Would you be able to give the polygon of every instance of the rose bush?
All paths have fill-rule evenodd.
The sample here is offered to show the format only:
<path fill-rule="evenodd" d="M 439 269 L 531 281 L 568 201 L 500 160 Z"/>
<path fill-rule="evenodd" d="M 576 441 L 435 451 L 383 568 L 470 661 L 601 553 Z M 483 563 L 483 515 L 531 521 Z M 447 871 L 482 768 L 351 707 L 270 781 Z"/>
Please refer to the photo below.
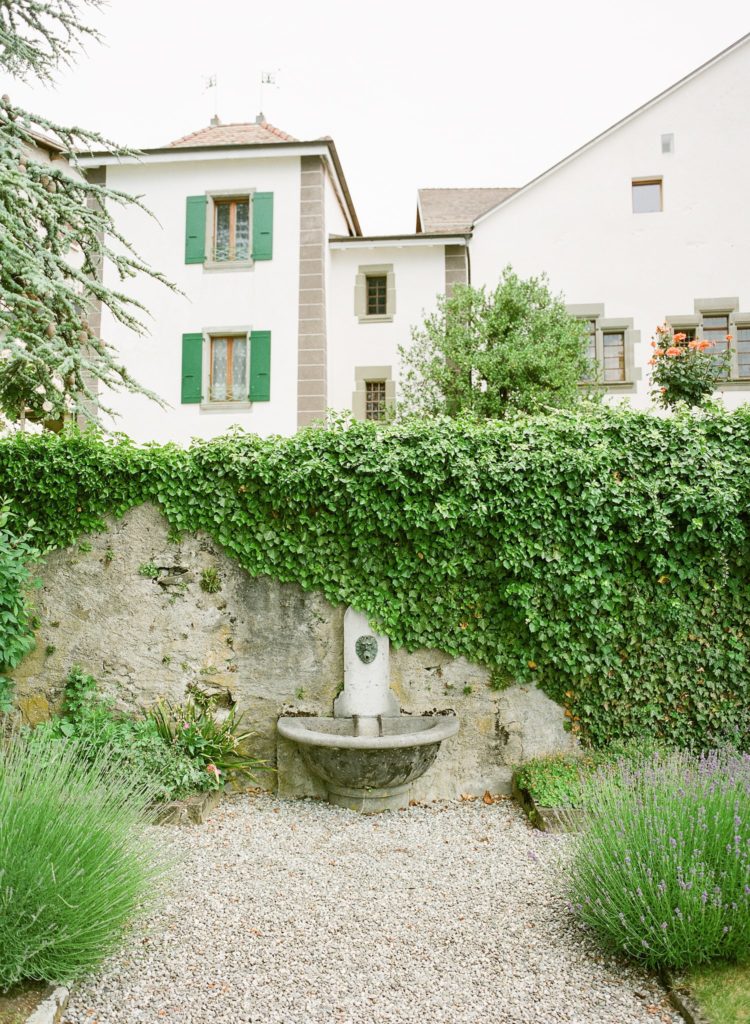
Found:
<path fill-rule="evenodd" d="M 716 353 L 713 343 L 707 340 L 689 339 L 684 332 L 674 333 L 671 327 L 664 325 L 656 328 L 656 339 L 652 342 L 653 354 L 649 364 L 654 368 L 652 372 L 652 397 L 662 408 L 673 408 L 682 403 L 690 407 L 700 407 L 714 391 L 719 380 L 727 374 L 730 352 Z M 727 335 L 726 339 L 729 343 L 733 336 Z"/>

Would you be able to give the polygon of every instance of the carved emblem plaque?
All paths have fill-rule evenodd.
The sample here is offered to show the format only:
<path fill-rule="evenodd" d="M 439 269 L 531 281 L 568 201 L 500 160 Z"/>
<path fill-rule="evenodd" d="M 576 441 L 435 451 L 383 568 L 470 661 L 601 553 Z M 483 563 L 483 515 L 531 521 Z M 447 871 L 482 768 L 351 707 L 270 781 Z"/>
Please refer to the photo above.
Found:
<path fill-rule="evenodd" d="M 377 654 L 378 648 L 378 644 L 376 638 L 371 635 L 363 635 L 358 638 L 355 643 L 355 651 L 359 659 L 365 664 L 369 664 L 373 662 Z"/>

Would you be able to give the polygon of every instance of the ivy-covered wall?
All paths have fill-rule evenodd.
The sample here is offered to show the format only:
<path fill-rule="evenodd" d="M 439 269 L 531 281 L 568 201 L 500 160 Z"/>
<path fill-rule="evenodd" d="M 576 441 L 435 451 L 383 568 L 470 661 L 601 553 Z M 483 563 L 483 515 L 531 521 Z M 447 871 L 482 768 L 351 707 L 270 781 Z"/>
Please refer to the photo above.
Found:
<path fill-rule="evenodd" d="M 487 424 L 417 422 L 403 425 L 341 424 L 269 440 L 238 433 L 182 449 L 171 445 L 137 448 L 124 439 L 107 440 L 84 434 L 16 436 L 0 442 L 0 490 L 11 497 L 21 525 L 33 518 L 40 546 L 63 545 L 102 525 L 104 516 L 150 500 L 161 507 L 174 532 L 205 530 L 248 572 L 322 591 L 331 603 L 357 606 L 399 646 L 436 648 L 490 666 L 495 686 L 531 681 L 566 707 L 571 727 L 597 744 L 648 734 L 679 744 L 711 745 L 729 738 L 750 743 L 750 550 L 748 543 L 750 480 L 750 410 L 664 417 L 620 409 L 587 410 Z"/>

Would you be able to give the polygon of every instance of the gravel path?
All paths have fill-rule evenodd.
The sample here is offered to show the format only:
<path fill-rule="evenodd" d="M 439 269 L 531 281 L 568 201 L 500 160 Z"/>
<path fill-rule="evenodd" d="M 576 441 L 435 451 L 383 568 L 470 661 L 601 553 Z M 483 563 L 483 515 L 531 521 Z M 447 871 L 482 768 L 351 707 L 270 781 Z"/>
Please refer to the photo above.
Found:
<path fill-rule="evenodd" d="M 569 840 L 533 831 L 512 803 L 449 802 L 367 817 L 310 801 L 284 802 L 264 796 L 238 798 L 225 804 L 203 827 L 170 828 L 170 839 L 182 859 L 165 907 L 153 918 L 146 939 L 141 933 L 98 977 L 75 991 L 65 1024 L 354 1024 L 648 1024 L 677 1021 L 654 982 L 617 961 L 602 957 L 571 921 L 560 886 Z"/>

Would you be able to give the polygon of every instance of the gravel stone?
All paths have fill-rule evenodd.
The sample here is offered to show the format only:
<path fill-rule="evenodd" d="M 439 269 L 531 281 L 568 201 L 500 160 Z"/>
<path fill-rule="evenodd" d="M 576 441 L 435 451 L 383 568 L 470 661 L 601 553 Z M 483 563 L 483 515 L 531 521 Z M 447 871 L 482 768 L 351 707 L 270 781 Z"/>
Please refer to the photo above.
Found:
<path fill-rule="evenodd" d="M 65 1024 L 333 1024 L 653 1024 L 680 1021 L 655 980 L 620 960 L 603 954 L 575 922 L 567 908 L 563 882 L 571 838 L 534 831 L 513 803 L 470 801 L 438 803 L 367 817 L 315 801 L 280 801 L 264 794 L 228 799 L 201 827 L 170 827 L 168 842 L 179 859 L 164 904 L 97 976 L 74 988 Z"/>

